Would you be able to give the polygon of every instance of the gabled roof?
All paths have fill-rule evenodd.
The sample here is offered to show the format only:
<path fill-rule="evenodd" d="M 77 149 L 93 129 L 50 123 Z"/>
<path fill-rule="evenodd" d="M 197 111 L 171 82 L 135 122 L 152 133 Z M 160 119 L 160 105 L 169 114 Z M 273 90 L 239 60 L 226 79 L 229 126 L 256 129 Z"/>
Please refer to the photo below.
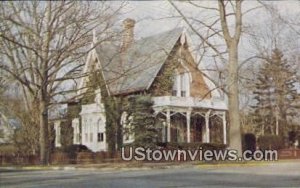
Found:
<path fill-rule="evenodd" d="M 116 95 L 116 94 L 129 93 L 149 89 L 162 66 L 165 62 L 183 32 L 183 28 L 177 28 L 172 30 L 156 35 L 141 39 L 133 43 L 126 51 L 121 53 L 119 46 L 111 44 L 103 44 L 96 47 L 97 56 L 100 62 L 104 78 L 109 88 L 111 94 Z"/>

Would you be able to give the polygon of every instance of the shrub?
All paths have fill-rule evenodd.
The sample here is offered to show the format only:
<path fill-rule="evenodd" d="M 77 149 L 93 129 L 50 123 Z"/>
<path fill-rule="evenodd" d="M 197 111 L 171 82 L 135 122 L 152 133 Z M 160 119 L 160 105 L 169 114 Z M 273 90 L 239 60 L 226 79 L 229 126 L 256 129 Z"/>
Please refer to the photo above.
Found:
<path fill-rule="evenodd" d="M 211 143 L 206 143 L 197 142 L 193 143 L 166 143 L 166 148 L 169 149 L 184 149 L 184 150 L 188 149 L 192 150 L 199 149 L 201 148 L 203 151 L 208 150 L 222 150 L 226 149 L 227 146 L 223 144 Z"/>
<path fill-rule="evenodd" d="M 75 161 L 77 156 L 77 153 L 82 152 L 89 152 L 91 153 L 92 151 L 88 149 L 85 145 L 78 145 L 74 144 L 76 145 L 71 145 L 64 147 L 60 149 L 55 150 L 58 151 L 59 151 L 67 153 L 67 154 L 71 161 Z"/>
<path fill-rule="evenodd" d="M 284 142 L 282 137 L 275 135 L 265 135 L 258 138 L 258 144 L 260 149 L 263 150 L 270 150 L 268 149 L 277 150 L 282 149 L 284 146 Z"/>
<path fill-rule="evenodd" d="M 247 134 L 243 134 L 242 139 L 242 143 L 243 151 L 247 150 L 254 151 L 256 150 L 256 138 L 254 134 L 250 133 L 245 133 Z"/>
<path fill-rule="evenodd" d="M 289 145 L 292 146 L 293 146 L 293 145 L 297 139 L 297 135 L 296 131 L 289 131 L 288 133 Z"/>

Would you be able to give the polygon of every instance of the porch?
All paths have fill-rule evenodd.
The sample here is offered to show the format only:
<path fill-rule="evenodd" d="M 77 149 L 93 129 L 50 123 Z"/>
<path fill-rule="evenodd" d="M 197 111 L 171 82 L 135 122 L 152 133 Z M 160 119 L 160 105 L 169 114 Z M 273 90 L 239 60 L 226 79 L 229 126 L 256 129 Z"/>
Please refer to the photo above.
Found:
<path fill-rule="evenodd" d="M 153 97 L 154 105 L 154 109 L 157 117 L 163 120 L 163 124 L 161 129 L 162 133 L 161 142 L 197 142 L 210 143 L 210 142 L 227 144 L 227 126 L 226 115 L 227 107 L 224 101 L 217 99 L 205 99 L 201 100 L 196 98 L 190 97 L 184 97 L 165 96 L 161 97 Z"/>

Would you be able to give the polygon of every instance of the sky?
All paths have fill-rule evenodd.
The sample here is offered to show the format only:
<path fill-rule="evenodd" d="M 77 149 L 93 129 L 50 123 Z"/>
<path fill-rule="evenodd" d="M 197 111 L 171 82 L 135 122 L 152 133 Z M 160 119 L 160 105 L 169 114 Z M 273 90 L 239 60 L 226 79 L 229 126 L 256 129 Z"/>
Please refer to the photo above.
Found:
<path fill-rule="evenodd" d="M 122 20 L 129 17 L 135 19 L 137 22 L 135 26 L 135 39 L 137 39 L 169 30 L 178 27 L 186 27 L 189 31 L 189 28 L 171 5 L 169 1 L 128 1 L 122 10 L 122 14 L 119 19 Z M 244 25 L 249 26 L 253 29 L 257 27 L 260 31 L 265 27 L 266 29 L 270 28 L 270 15 L 266 14 L 266 10 L 262 8 L 258 8 L 246 14 L 243 18 Z M 262 1 L 276 7 L 281 15 L 288 16 L 290 15 L 295 17 L 296 15 L 300 16 L 300 1 Z M 201 20 L 208 21 L 210 16 L 216 15 L 216 13 L 211 11 L 204 11 L 194 6 L 192 6 L 188 3 L 176 2 L 180 10 L 182 10 L 185 15 Z M 240 43 L 240 47 L 242 51 L 249 51 L 249 36 L 244 35 Z M 244 1 L 242 7 L 244 11 L 261 5 L 256 1 L 252 1 Z M 213 7 L 217 7 L 217 1 L 201 1 L 201 5 Z M 189 34 L 192 38 L 193 45 L 200 43 L 200 38 L 193 38 L 194 33 L 190 32 Z M 250 54 L 256 52 L 241 52 L 241 57 L 246 59 Z M 117 5 L 119 2 L 115 2 Z"/>
<path fill-rule="evenodd" d="M 128 1 L 127 4 L 122 11 L 124 18 L 129 17 L 139 21 L 136 25 L 136 30 L 138 34 L 138 37 L 148 36 L 149 35 L 174 28 L 180 21 L 177 19 L 171 18 L 177 13 L 168 1 Z M 282 14 L 294 14 L 299 13 L 300 9 L 300 1 L 269 1 L 266 3 L 275 5 Z M 191 6 L 187 3 L 177 3 L 179 7 L 183 9 L 187 13 L 195 16 L 199 15 L 199 8 Z M 252 22 L 256 22 L 263 19 L 263 14 L 264 10 L 260 9 L 262 10 L 257 10 L 250 14 L 250 17 L 244 18 Z M 243 7 L 245 10 L 259 5 L 256 1 L 252 1 L 248 0 L 243 3 Z M 217 1 L 201 1 L 203 5 L 217 6 Z M 261 13 L 262 17 L 258 17 Z"/>
<path fill-rule="evenodd" d="M 135 39 L 137 39 L 169 30 L 178 27 L 186 27 L 191 38 L 190 42 L 194 48 L 201 42 L 199 38 L 195 37 L 194 33 L 189 30 L 189 28 L 171 5 L 169 1 L 128 1 L 126 6 L 122 11 L 121 20 L 129 17 L 135 19 L 137 22 L 135 26 Z M 273 31 L 276 35 L 275 29 L 280 30 L 279 43 L 278 45 L 287 53 L 293 51 L 300 52 L 300 34 L 296 40 L 293 31 L 286 26 L 272 23 L 272 21 L 276 21 L 275 17 L 267 13 L 266 9 L 262 8 L 257 8 L 243 16 L 243 23 L 246 31 L 243 35 L 239 45 L 239 52 L 240 62 L 252 56 L 259 51 L 254 45 L 252 34 L 253 35 L 257 35 L 259 43 L 262 47 L 267 48 L 270 52 L 274 46 L 268 37 Z M 261 1 L 273 6 L 283 18 L 293 17 L 297 19 L 300 14 L 300 1 Z M 175 2 L 181 11 L 182 10 L 185 15 L 208 22 L 212 16 L 218 15 L 216 12 L 199 10 L 200 9 L 185 2 Z M 256 1 L 251 1 L 249 0 L 242 3 L 243 12 L 262 5 Z M 209 69 L 214 65 L 212 58 L 206 57 L 202 61 L 202 68 Z M 195 1 L 203 6 L 216 7 L 217 5 L 217 1 Z M 201 56 L 201 50 L 195 50 L 193 56 L 198 60 Z M 212 41 L 217 44 L 224 43 L 223 39 L 217 38 Z M 233 24 L 232 19 L 228 22 Z M 251 74 L 250 72 L 244 74 Z M 246 96 L 245 100 L 248 100 Z"/>

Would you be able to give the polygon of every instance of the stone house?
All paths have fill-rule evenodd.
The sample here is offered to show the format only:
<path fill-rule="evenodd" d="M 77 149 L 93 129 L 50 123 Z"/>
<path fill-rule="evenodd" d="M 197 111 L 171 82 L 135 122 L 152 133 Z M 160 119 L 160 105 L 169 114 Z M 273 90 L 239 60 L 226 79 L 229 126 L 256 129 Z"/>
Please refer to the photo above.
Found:
<path fill-rule="evenodd" d="M 124 27 L 121 45 L 115 45 L 111 43 L 105 43 L 96 46 L 89 52 L 83 72 L 88 73 L 94 70 L 100 70 L 107 92 L 111 96 L 126 96 L 140 94 L 144 94 L 151 95 L 154 103 L 153 107 L 156 117 L 164 120 L 163 127 L 161 127 L 161 140 L 165 142 L 210 142 L 227 143 L 227 128 L 226 117 L 227 105 L 222 92 L 207 78 L 204 75 L 196 64 L 191 52 L 187 34 L 182 28 L 178 28 L 162 33 L 137 40 L 134 40 L 134 29 L 135 21 L 131 19 L 127 19 L 123 21 Z M 94 92 L 94 100 L 80 106 L 77 116 L 72 117 L 73 139 L 73 144 L 84 144 L 93 151 L 107 151 L 106 132 L 106 121 L 105 110 L 100 89 L 96 88 Z M 78 88 L 86 88 L 90 78 L 91 77 L 87 76 L 81 79 Z M 134 135 L 123 135 L 123 143 L 131 143 L 134 139 Z M 171 75 L 170 85 L 169 87 L 163 79 Z M 55 123 L 56 134 L 60 134 L 59 122 Z M 83 95 L 88 89 L 82 89 L 76 94 Z M 56 140 L 57 146 L 59 146 L 59 140 Z M 124 130 L 127 125 L 124 124 Z"/>

